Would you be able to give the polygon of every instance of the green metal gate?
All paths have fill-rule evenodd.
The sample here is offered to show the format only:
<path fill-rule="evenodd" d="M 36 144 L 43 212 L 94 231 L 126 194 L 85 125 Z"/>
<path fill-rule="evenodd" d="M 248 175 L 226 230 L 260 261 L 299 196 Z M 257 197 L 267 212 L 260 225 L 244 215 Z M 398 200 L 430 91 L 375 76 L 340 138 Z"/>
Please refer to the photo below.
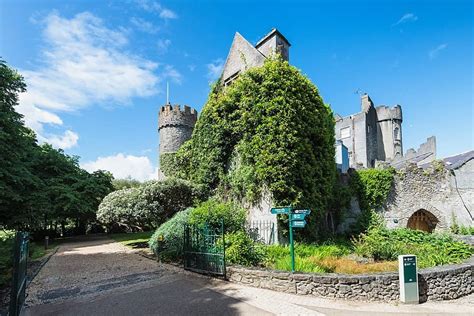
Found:
<path fill-rule="evenodd" d="M 27 262 L 29 247 L 29 234 L 25 232 L 17 232 L 15 237 L 15 241 L 13 255 L 13 280 L 12 284 L 11 293 L 9 313 L 10 316 L 15 316 L 19 315 L 22 307 L 25 301 L 25 297 L 27 281 Z"/>
<path fill-rule="evenodd" d="M 218 275 L 226 277 L 225 252 L 225 246 L 224 227 L 223 222 L 219 228 L 204 227 L 200 227 L 192 225 L 185 225 L 184 232 L 184 268 L 190 270 L 201 273 L 208 274 Z"/>

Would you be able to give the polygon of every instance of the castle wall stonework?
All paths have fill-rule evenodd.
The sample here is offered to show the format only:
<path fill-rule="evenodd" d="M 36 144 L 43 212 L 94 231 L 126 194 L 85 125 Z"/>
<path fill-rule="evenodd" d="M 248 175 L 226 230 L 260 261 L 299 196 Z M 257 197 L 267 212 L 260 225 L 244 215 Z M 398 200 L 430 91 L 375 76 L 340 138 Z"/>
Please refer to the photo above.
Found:
<path fill-rule="evenodd" d="M 172 153 L 177 151 L 183 143 L 191 138 L 194 126 L 197 120 L 197 112 L 186 105 L 183 109 L 178 105 L 171 105 L 169 104 L 161 107 L 159 114 L 159 123 L 158 127 L 160 138 L 160 155 L 167 153 Z"/>
<path fill-rule="evenodd" d="M 435 216 L 438 221 L 434 231 L 448 230 L 455 220 L 458 225 L 469 226 L 473 226 L 473 221 L 468 210 L 474 210 L 474 182 L 472 181 L 474 174 L 474 158 L 457 169 L 449 170 L 441 166 L 434 166 L 424 169 L 420 168 L 415 165 L 411 165 L 400 171 L 395 177 L 393 188 L 390 193 L 385 206 L 382 209 L 382 213 L 389 228 L 406 227 L 409 219 L 417 210 L 426 210 Z"/>
<path fill-rule="evenodd" d="M 386 273 L 362 275 L 293 273 L 288 272 L 246 268 L 232 266 L 227 268 L 227 276 L 230 281 L 254 287 L 295 294 L 363 301 L 399 301 L 399 279 L 397 273 Z M 430 301 L 451 300 L 474 293 L 473 281 L 474 267 L 474 256 L 464 263 L 455 265 L 447 265 L 420 270 L 418 274 L 420 302 Z"/>

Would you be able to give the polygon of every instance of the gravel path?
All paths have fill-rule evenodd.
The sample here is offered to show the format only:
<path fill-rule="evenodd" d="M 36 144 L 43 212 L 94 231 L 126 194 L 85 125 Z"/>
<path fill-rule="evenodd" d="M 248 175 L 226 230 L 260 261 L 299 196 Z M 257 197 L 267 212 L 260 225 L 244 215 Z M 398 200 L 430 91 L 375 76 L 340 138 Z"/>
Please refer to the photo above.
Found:
<path fill-rule="evenodd" d="M 123 286 L 128 286 L 149 280 L 160 276 L 163 271 L 156 262 L 134 254 L 132 250 L 118 243 L 103 236 L 78 239 L 62 245 L 56 253 L 42 269 L 33 281 L 28 289 L 27 306 L 55 302 L 77 296 L 92 295 Z"/>

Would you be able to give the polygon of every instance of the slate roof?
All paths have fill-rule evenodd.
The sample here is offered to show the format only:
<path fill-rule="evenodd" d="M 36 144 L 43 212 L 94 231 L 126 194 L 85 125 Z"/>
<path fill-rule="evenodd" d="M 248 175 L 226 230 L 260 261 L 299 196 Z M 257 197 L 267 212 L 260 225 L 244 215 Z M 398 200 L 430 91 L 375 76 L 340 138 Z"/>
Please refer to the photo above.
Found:
<path fill-rule="evenodd" d="M 446 168 L 451 170 L 460 168 L 463 165 L 472 159 L 474 159 L 474 150 L 472 150 L 467 152 L 453 156 L 442 159 L 444 163 Z"/>

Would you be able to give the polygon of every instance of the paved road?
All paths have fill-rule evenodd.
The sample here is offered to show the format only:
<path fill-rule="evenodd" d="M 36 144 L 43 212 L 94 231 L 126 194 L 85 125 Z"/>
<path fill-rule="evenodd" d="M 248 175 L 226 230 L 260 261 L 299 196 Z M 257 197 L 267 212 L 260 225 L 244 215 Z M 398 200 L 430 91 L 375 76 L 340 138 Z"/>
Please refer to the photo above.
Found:
<path fill-rule="evenodd" d="M 48 262 L 33 281 L 28 290 L 27 307 L 25 315 L 207 315 L 268 315 L 273 314 L 296 315 L 415 315 L 472 315 L 474 308 L 473 296 L 449 303 L 427 303 L 415 306 L 397 305 L 378 303 L 348 302 L 294 295 L 246 287 L 226 282 L 199 277 L 191 273 L 184 273 L 179 269 L 161 266 L 157 262 L 140 256 L 133 251 L 105 237 L 91 237 L 62 245 L 54 256 Z"/>

